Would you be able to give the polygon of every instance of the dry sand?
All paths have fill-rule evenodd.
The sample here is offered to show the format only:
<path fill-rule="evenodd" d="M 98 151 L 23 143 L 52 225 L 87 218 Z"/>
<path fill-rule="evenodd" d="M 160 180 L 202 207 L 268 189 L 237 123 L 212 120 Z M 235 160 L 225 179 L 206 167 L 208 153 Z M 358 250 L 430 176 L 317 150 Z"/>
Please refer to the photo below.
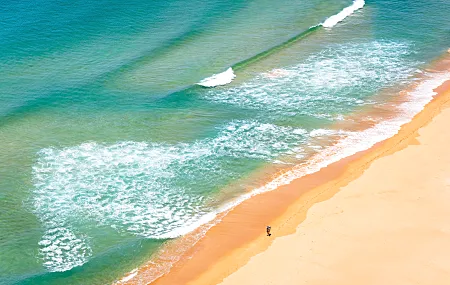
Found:
<path fill-rule="evenodd" d="M 249 262 L 224 280 L 223 285 L 234 284 L 319 284 L 323 285 L 356 284 L 450 284 L 450 109 L 445 109 L 427 125 L 419 129 L 417 141 L 394 153 L 377 159 L 370 166 L 361 176 L 344 187 L 330 199 L 312 206 L 308 212 L 307 217 L 296 229 L 294 234 L 276 238 L 267 250 L 251 258 Z"/>
<path fill-rule="evenodd" d="M 151 285 L 206 284 L 334 284 L 450 284 L 450 148 L 450 81 L 436 90 L 439 94 L 433 101 L 395 136 L 367 150 L 333 164 L 313 174 L 305 176 L 275 190 L 252 198 L 234 208 L 176 263 L 169 273 L 154 281 Z M 139 268 L 135 278 L 120 284 L 148 284 L 146 274 L 154 268 L 154 262 Z M 437 70 L 450 70 L 450 58 L 445 58 L 436 65 Z M 265 227 L 269 223 L 272 227 L 272 237 L 265 236 Z"/>

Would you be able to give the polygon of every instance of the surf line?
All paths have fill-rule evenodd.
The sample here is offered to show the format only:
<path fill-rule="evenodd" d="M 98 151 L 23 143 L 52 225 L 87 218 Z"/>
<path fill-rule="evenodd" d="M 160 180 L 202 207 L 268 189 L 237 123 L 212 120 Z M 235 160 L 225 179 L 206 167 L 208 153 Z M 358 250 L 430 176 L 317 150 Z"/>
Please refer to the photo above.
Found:
<path fill-rule="evenodd" d="M 329 17 L 323 23 L 313 26 L 297 35 L 271 48 L 233 65 L 223 72 L 215 74 L 200 81 L 196 84 L 208 88 L 224 85 L 231 83 L 236 76 L 234 72 L 271 55 L 276 52 L 304 38 L 321 28 L 331 28 L 359 9 L 363 8 L 365 4 L 365 0 L 354 0 L 352 4 L 339 12 L 339 13 Z"/>
<path fill-rule="evenodd" d="M 214 87 L 227 84 L 231 82 L 236 76 L 234 73 L 234 71 L 241 69 L 251 64 L 269 56 L 274 53 L 290 45 L 307 36 L 322 26 L 320 25 L 316 25 L 303 32 L 292 38 L 282 43 L 242 61 L 235 64 L 230 67 L 224 72 L 213 75 L 204 79 L 196 84 L 205 87 Z"/>

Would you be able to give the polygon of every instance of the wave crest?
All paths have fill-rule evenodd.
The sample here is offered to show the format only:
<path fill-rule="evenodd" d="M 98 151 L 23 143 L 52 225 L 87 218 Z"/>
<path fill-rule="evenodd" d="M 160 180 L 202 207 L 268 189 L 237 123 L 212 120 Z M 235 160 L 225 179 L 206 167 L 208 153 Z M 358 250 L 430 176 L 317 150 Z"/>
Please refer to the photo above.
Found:
<path fill-rule="evenodd" d="M 272 161 L 283 155 L 288 155 L 294 152 L 301 155 L 303 150 L 296 147 L 299 142 L 304 142 L 308 132 L 304 129 L 281 126 L 253 121 L 233 121 L 220 127 L 215 137 L 187 143 L 170 144 L 135 142 L 124 142 L 111 145 L 98 144 L 92 142 L 62 149 L 54 148 L 42 149 L 38 154 L 38 159 L 33 168 L 34 186 L 32 201 L 35 213 L 42 223 L 45 232 L 39 243 L 43 265 L 50 271 L 65 271 L 88 261 L 94 250 L 89 243 L 89 237 L 93 226 L 104 226 L 112 229 L 118 233 L 156 239 L 174 238 L 187 233 L 215 218 L 215 211 L 202 191 L 213 184 L 224 185 L 231 179 L 239 176 L 240 159 L 245 158 L 257 161 Z"/>
<path fill-rule="evenodd" d="M 215 74 L 209 77 L 202 80 L 198 83 L 196 84 L 205 87 L 214 87 L 222 85 L 225 85 L 231 82 L 236 76 L 234 73 L 233 69 L 230 67 L 225 71 L 221 73 Z"/>
<path fill-rule="evenodd" d="M 323 27 L 330 28 L 334 26 L 356 11 L 360 9 L 365 5 L 365 1 L 363 0 L 355 0 L 351 6 L 344 8 L 341 12 L 326 19 L 322 24 Z"/>
<path fill-rule="evenodd" d="M 316 118 L 333 120 L 335 115 L 344 114 L 349 107 L 358 106 L 370 103 L 370 95 L 379 90 L 379 86 L 389 86 L 396 82 L 407 82 L 416 69 L 415 64 L 409 57 L 413 52 L 408 43 L 385 41 L 372 41 L 359 43 L 333 44 L 319 52 L 311 55 L 301 62 L 295 65 L 277 69 L 258 75 L 254 78 L 229 88 L 211 89 L 203 93 L 203 98 L 211 102 L 234 105 L 246 109 L 257 110 L 266 117 L 279 117 L 303 115 Z M 356 89 L 358 94 L 352 94 Z"/>

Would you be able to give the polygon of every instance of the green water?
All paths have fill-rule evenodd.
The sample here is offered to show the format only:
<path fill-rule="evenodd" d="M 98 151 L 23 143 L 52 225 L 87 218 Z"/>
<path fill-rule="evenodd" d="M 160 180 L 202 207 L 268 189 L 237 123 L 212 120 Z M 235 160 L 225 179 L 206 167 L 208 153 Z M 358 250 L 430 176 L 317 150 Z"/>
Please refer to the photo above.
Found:
<path fill-rule="evenodd" d="M 314 27 L 353 3 L 348 1 L 223 1 L 78 1 L 68 3 L 57 1 L 43 0 L 35 2 L 0 3 L 0 209 L 0 284 L 109 284 L 148 259 L 166 240 L 182 235 L 211 218 L 220 206 L 261 182 L 252 180 L 254 172 L 267 165 L 282 168 L 306 161 L 342 133 L 333 133 L 331 126 L 348 114 L 368 106 L 379 104 L 376 95 L 387 88 L 398 90 L 410 83 L 418 71 L 450 47 L 449 5 L 444 0 L 422 1 L 366 1 L 366 5 L 331 28 Z M 230 84 L 213 88 L 204 88 L 194 83 L 233 66 L 236 77 Z"/>

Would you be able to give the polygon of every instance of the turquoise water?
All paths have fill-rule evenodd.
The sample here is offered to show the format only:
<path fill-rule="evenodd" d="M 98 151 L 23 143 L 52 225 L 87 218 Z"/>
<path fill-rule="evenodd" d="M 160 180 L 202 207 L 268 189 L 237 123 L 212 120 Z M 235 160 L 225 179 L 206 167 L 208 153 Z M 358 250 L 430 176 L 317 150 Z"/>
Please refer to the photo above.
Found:
<path fill-rule="evenodd" d="M 444 0 L 417 1 L 395 0 L 366 1 L 365 6 L 329 28 L 318 25 L 352 4 L 350 0 L 275 1 L 150 1 L 75 1 L 69 2 L 43 0 L 0 3 L 0 239 L 0 284 L 110 284 L 151 257 L 165 241 L 187 233 L 210 219 L 226 205 L 262 183 L 254 174 L 266 167 L 276 170 L 307 162 L 318 155 L 325 154 L 332 143 L 352 137 L 359 142 L 368 139 L 352 129 L 336 130 L 333 125 L 347 120 L 347 115 L 363 109 L 384 104 L 379 94 L 392 98 L 422 74 L 427 65 L 450 47 L 450 5 Z M 195 84 L 212 75 L 223 72 L 231 66 L 236 76 L 231 83 L 213 88 L 205 88 Z"/>

